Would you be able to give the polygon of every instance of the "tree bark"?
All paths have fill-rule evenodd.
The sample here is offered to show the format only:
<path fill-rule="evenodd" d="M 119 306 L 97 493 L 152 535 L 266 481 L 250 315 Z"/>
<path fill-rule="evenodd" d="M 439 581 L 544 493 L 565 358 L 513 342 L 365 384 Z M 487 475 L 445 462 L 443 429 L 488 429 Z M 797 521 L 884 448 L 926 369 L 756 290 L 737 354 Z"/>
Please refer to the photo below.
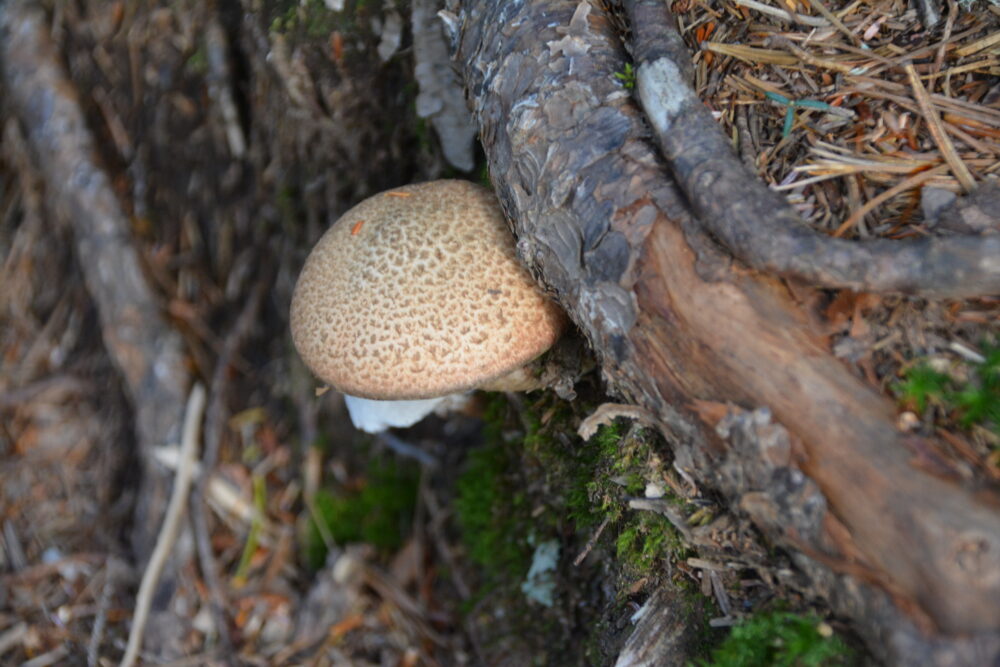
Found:
<path fill-rule="evenodd" d="M 606 17 L 587 1 L 563 0 L 466 0 L 459 17 L 458 52 L 496 190 L 518 236 L 521 256 L 552 290 L 600 356 L 603 372 L 614 390 L 654 413 L 680 464 L 744 509 L 771 540 L 789 550 L 808 578 L 807 591 L 825 597 L 836 612 L 849 617 L 877 654 L 893 661 L 986 664 L 1000 656 L 1000 501 L 995 491 L 975 491 L 915 467 L 912 461 L 933 444 L 897 431 L 893 404 L 854 376 L 828 350 L 823 338 L 780 282 L 733 264 L 701 231 L 651 143 L 638 108 L 613 74 L 624 70 L 625 54 Z M 730 414 L 720 425 L 718 403 L 768 410 Z M 770 442 L 785 442 L 776 459 Z"/>

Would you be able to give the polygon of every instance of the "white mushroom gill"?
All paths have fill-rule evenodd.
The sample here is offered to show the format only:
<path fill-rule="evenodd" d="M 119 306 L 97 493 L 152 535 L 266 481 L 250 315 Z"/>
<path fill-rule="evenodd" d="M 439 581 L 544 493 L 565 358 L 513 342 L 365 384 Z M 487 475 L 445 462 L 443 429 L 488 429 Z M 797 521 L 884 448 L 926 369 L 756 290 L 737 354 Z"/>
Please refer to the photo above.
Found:
<path fill-rule="evenodd" d="M 345 394 L 344 399 L 348 412 L 355 427 L 369 433 L 378 433 L 394 427 L 403 428 L 411 426 L 436 410 L 445 410 L 454 409 L 465 402 L 466 394 L 454 394 L 429 399 L 407 400 L 378 400 L 363 398 Z"/>

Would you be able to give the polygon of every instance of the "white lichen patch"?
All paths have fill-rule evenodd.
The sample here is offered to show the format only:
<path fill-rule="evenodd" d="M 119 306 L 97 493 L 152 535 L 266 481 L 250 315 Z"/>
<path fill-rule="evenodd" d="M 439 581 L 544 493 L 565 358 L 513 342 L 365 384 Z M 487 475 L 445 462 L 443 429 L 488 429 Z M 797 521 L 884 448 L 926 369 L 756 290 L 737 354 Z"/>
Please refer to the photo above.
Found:
<path fill-rule="evenodd" d="M 658 133 L 666 133 L 671 128 L 671 119 L 676 117 L 686 105 L 700 103 L 677 66 L 667 58 L 662 58 L 653 62 L 641 65 L 636 72 L 637 89 L 644 109 L 650 122 Z"/>
<path fill-rule="evenodd" d="M 554 603 L 554 596 L 556 584 L 554 574 L 557 567 L 560 553 L 560 546 L 557 540 L 552 539 L 541 543 L 536 547 L 530 568 L 525 581 L 522 583 L 521 590 L 529 600 L 536 602 L 546 607 L 552 607 Z"/>

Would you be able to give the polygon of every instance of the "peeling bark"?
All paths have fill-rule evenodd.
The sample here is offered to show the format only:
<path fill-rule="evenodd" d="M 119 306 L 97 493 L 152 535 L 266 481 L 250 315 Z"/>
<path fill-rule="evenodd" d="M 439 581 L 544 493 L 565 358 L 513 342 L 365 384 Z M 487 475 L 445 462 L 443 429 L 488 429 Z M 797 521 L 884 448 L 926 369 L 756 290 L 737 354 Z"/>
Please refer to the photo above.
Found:
<path fill-rule="evenodd" d="M 455 71 L 452 67 L 440 19 L 435 15 L 441 0 L 414 0 L 411 9 L 411 18 L 415 67 L 414 75 L 420 88 L 416 101 L 416 110 L 419 117 L 429 119 L 437 134 L 446 160 L 454 167 L 462 171 L 469 172 L 475 167 L 473 146 L 476 130 L 464 101 L 461 84 Z"/>
<path fill-rule="evenodd" d="M 651 143 L 638 108 L 613 75 L 627 62 L 606 17 L 587 1 L 554 0 L 465 1 L 458 54 L 498 195 L 519 237 L 520 256 L 553 291 L 598 352 L 606 378 L 616 391 L 655 414 L 680 464 L 736 502 L 758 503 L 750 514 L 770 539 L 789 550 L 807 578 L 801 588 L 826 598 L 836 612 L 852 619 L 875 653 L 896 662 L 979 663 L 1000 657 L 1000 501 L 995 493 L 964 488 L 955 480 L 938 478 L 911 465 L 913 453 L 928 444 L 896 431 L 893 405 L 855 377 L 828 352 L 821 337 L 778 281 L 737 269 L 701 231 Z M 704 401 L 767 408 L 788 435 L 788 457 L 763 478 L 751 474 L 762 465 L 761 451 L 715 432 L 715 418 L 698 410 Z M 766 506 L 797 514 L 801 521 L 766 520 Z"/>

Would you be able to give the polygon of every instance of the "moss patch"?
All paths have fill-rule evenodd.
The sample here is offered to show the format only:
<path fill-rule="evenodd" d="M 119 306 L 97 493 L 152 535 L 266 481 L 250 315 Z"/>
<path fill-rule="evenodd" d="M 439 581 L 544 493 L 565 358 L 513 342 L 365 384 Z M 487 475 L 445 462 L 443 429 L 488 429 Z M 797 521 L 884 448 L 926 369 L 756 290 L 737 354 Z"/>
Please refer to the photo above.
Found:
<path fill-rule="evenodd" d="M 843 641 L 833 634 L 832 628 L 814 616 L 804 616 L 781 611 L 758 614 L 733 627 L 729 636 L 712 654 L 711 661 L 699 661 L 701 667 L 750 667 L 795 666 L 812 667 L 842 665 L 850 664 L 851 653 Z"/>
<path fill-rule="evenodd" d="M 503 442 L 495 437 L 489 437 L 486 445 L 470 452 L 466 465 L 456 484 L 455 508 L 463 539 L 471 559 L 483 568 L 489 578 L 502 578 L 526 572 L 530 561 L 531 549 L 526 537 L 528 515 L 524 492 L 517 490 L 514 471 L 516 452 L 512 452 Z"/>
<path fill-rule="evenodd" d="M 687 555 L 677 532 L 666 519 L 655 513 L 629 510 L 627 499 L 643 495 L 647 485 L 663 482 L 663 463 L 655 449 L 656 436 L 643 428 L 619 423 L 604 426 L 587 442 L 575 436 L 577 418 L 571 405 L 547 394 L 515 411 L 509 410 L 502 396 L 495 397 L 486 413 L 486 446 L 471 453 L 465 471 L 458 481 L 456 505 L 463 534 L 473 559 L 494 573 L 525 570 L 530 555 L 529 534 L 541 539 L 547 535 L 576 535 L 584 541 L 599 526 L 604 525 L 602 544 L 613 548 L 618 558 L 636 577 L 644 576 L 663 559 Z M 667 496 L 683 507 L 685 501 Z M 521 423 L 511 426 L 512 417 Z"/>
<path fill-rule="evenodd" d="M 575 433 L 575 428 L 568 425 L 568 409 L 561 404 L 546 410 L 547 421 L 543 427 L 536 419 L 528 417 L 528 435 L 525 439 L 525 450 L 538 458 L 548 480 L 550 493 L 557 499 L 555 514 L 570 518 L 574 532 L 589 533 L 603 524 L 602 542 L 613 548 L 626 577 L 637 579 L 656 571 L 665 559 L 687 555 L 675 528 L 663 517 L 654 513 L 628 509 L 628 498 L 643 496 L 648 484 L 661 484 L 664 474 L 662 461 L 654 448 L 658 437 L 644 428 L 619 421 L 603 427 L 588 441 L 565 435 Z M 684 505 L 682 500 L 670 497 L 672 501 Z"/>
<path fill-rule="evenodd" d="M 389 553 L 399 548 L 410 529 L 417 491 L 418 471 L 414 465 L 386 458 L 372 460 L 364 473 L 348 488 L 325 488 L 318 490 L 313 500 L 313 511 L 309 513 L 301 538 L 303 560 L 308 567 L 317 569 L 323 565 L 327 551 L 324 535 L 328 535 L 336 543 L 341 545 L 357 542 L 365 542 L 373 545 L 382 552 Z"/>
<path fill-rule="evenodd" d="M 629 604 L 642 599 L 642 590 L 660 580 L 668 560 L 688 555 L 676 530 L 665 518 L 653 512 L 632 510 L 628 505 L 630 497 L 643 497 L 648 484 L 664 486 L 664 465 L 658 451 L 658 436 L 627 421 L 606 426 L 587 442 L 575 435 L 580 419 L 593 408 L 583 400 L 568 404 L 547 392 L 509 404 L 501 394 L 492 398 L 485 413 L 484 445 L 469 452 L 456 486 L 455 508 L 467 556 L 480 566 L 479 595 L 468 604 L 488 643 L 491 637 L 512 651 L 506 643 L 511 635 L 530 648 L 526 655 L 562 656 L 552 664 L 602 664 L 613 657 L 619 647 L 586 642 L 602 623 L 617 627 Z M 552 578 L 551 608 L 530 600 L 523 590 L 537 547 L 558 544 L 560 553 Z M 692 623 L 699 622 L 705 607 L 694 605 Z M 576 563 L 579 554 L 591 555 Z M 683 509 L 683 499 L 673 499 Z"/>

